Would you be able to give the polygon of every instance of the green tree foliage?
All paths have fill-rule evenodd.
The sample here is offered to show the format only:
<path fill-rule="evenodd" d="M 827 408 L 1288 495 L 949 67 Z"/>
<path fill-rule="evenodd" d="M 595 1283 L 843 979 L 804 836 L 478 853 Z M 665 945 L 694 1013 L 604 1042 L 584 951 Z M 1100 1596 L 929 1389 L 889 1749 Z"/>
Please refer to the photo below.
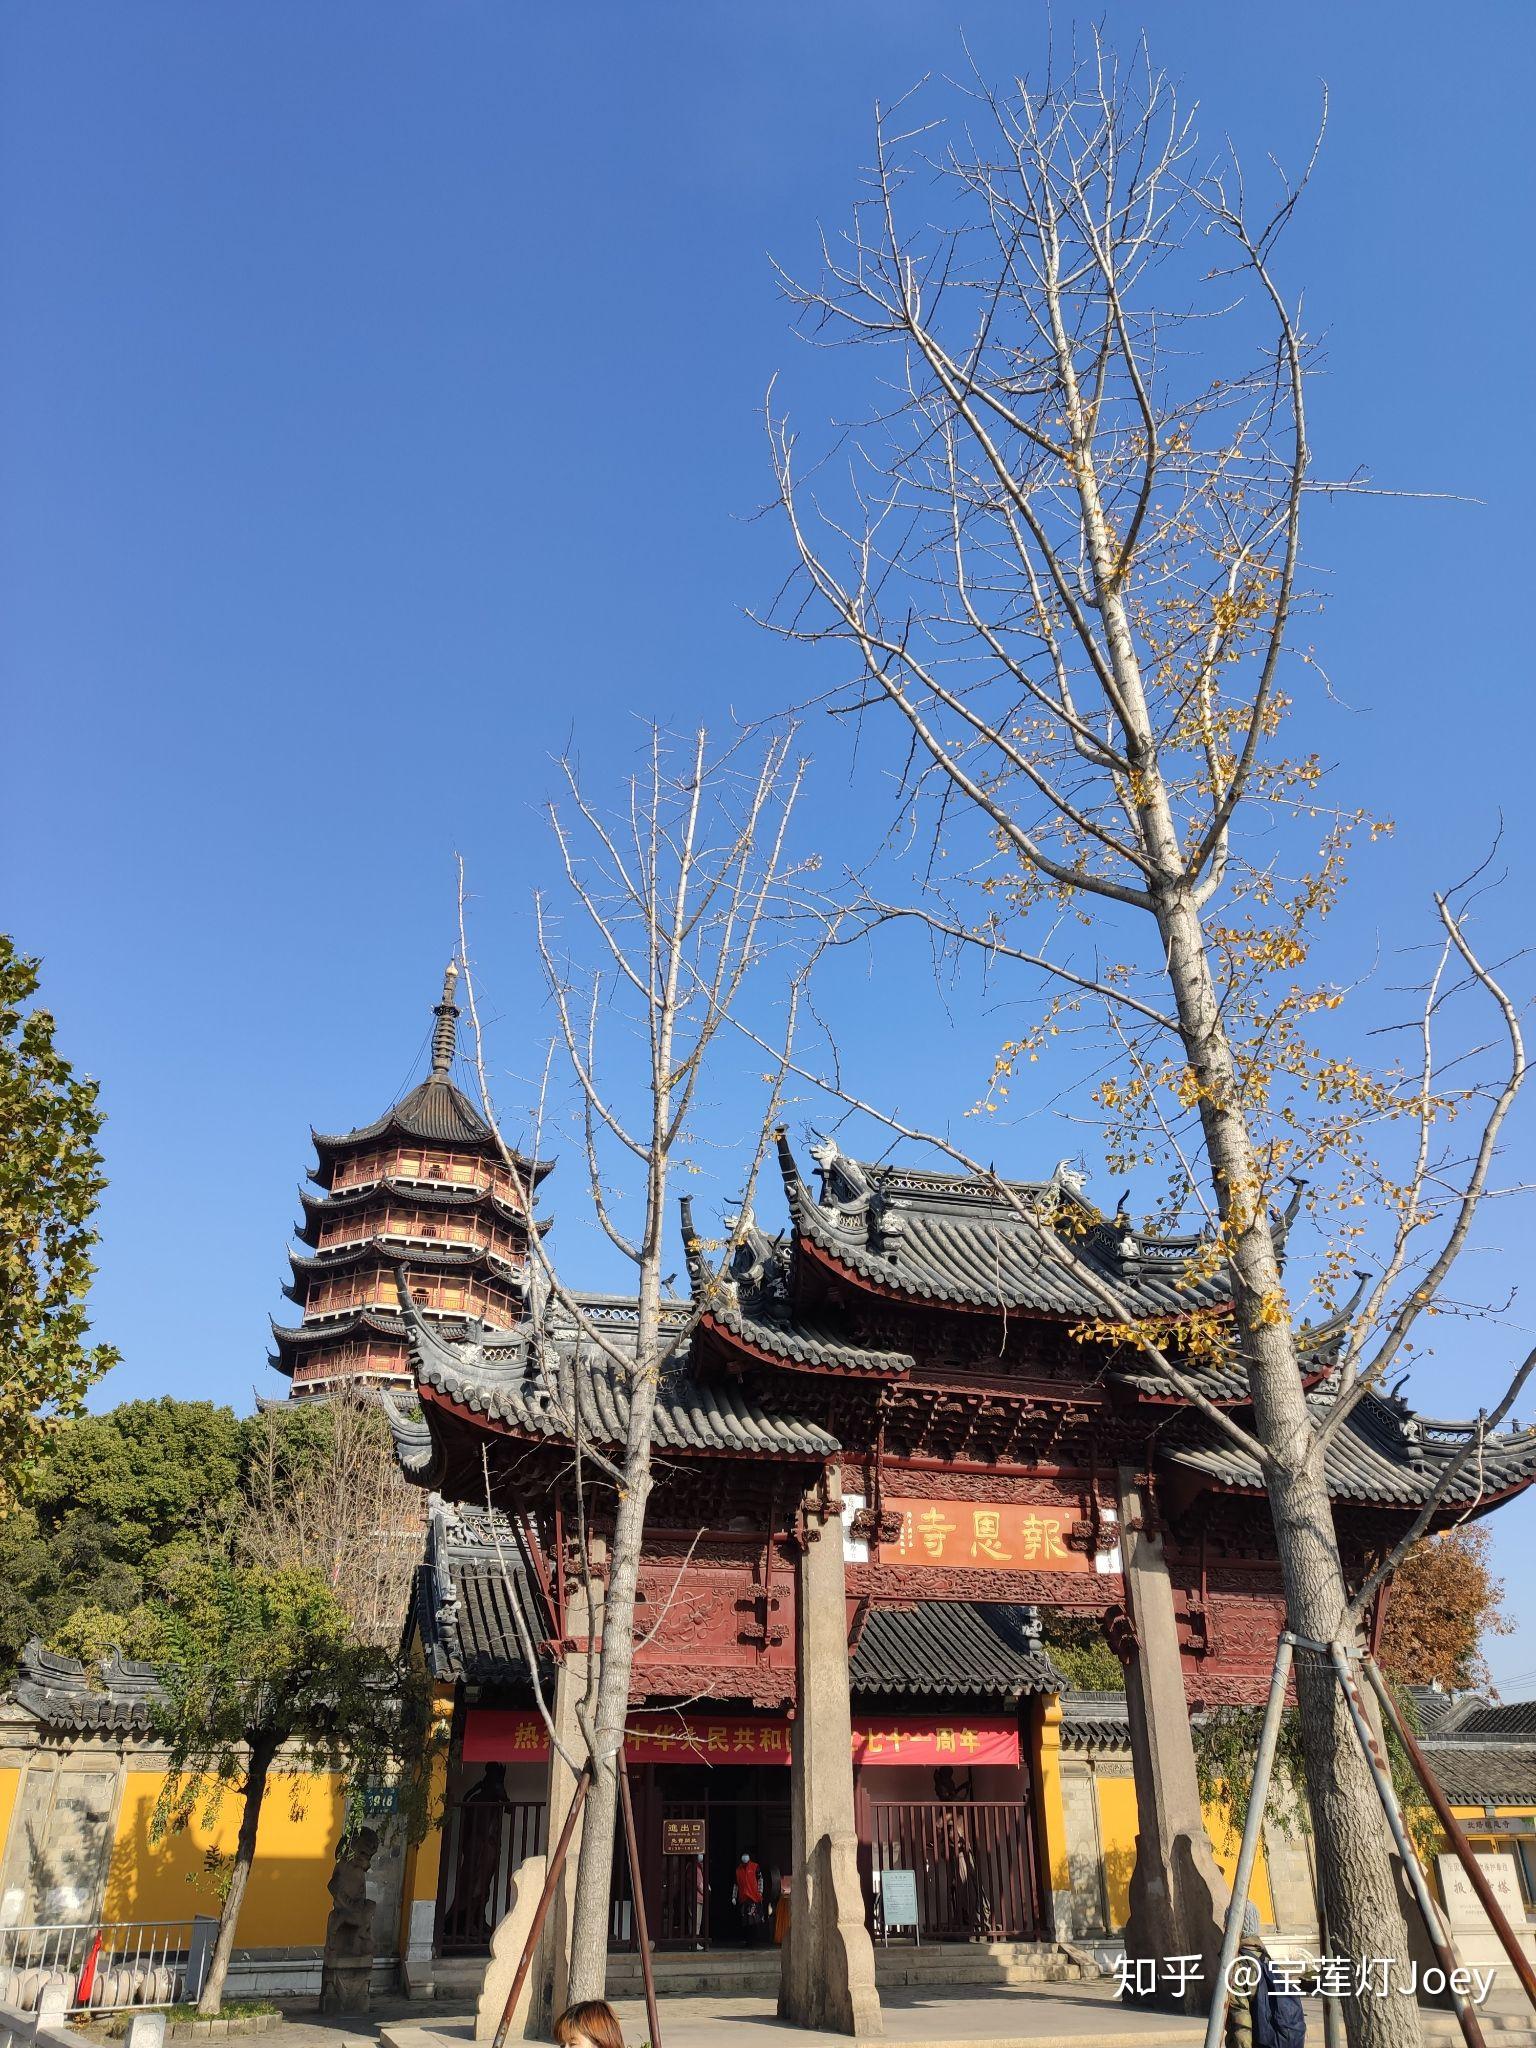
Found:
<path fill-rule="evenodd" d="M 220 1931 L 200 2004 L 217 2012 L 274 1766 L 302 1798 L 305 1773 L 343 1771 L 348 1785 L 347 1833 L 362 1820 L 362 1789 L 388 1783 L 405 1832 L 417 1836 L 427 1823 L 431 1718 L 425 1679 L 401 1668 L 397 1650 L 421 1532 L 418 1494 L 402 1484 L 378 1404 L 362 1398 L 273 1410 L 245 1421 L 210 1403 L 137 1402 L 61 1425 L 44 1458 L 31 1506 L 0 1528 L 0 1631 L 11 1652 L 33 1632 L 92 1663 L 114 1650 L 155 1663 L 165 1692 L 156 1720 L 168 1754 L 167 1778 L 151 1831 L 158 1837 L 214 1816 L 227 1797 L 241 1804 L 236 1851 L 225 1867 Z"/>
<path fill-rule="evenodd" d="M 91 1658 L 115 1642 L 133 1655 L 141 1648 L 142 1632 L 112 1619 L 132 1616 L 164 1577 L 176 1555 L 197 1543 L 201 1530 L 228 1520 L 235 1507 L 250 1454 L 251 1425 L 211 1402 L 182 1402 L 167 1398 L 125 1403 L 107 1413 L 64 1420 L 51 1432 L 36 1462 L 29 1500 L 0 1522 L 0 1681 L 9 1676 L 21 1648 L 32 1635 Z"/>
<path fill-rule="evenodd" d="M 1090 1691 L 1124 1691 L 1125 1671 L 1107 1640 L 1096 1617 L 1057 1610 L 1043 1617 L 1042 1636 L 1052 1662 L 1074 1688 Z"/>
<path fill-rule="evenodd" d="M 1199 1717 L 1192 1723 L 1199 1790 L 1205 1808 L 1225 1816 L 1236 1839 L 1245 1828 L 1252 1795 L 1255 1764 L 1264 1711 L 1257 1707 L 1221 1707 Z M 1293 1708 L 1283 1713 L 1265 1815 L 1283 1824 L 1301 1825 L 1306 1811 L 1305 1761 L 1298 1719 Z M 1390 1725 L 1386 1731 L 1394 1790 L 1419 1858 L 1425 1861 L 1441 1847 L 1440 1827 L 1413 1767 Z M 1417 1731 L 1418 1719 L 1411 1697 L 1393 1686 L 1398 1706 L 1411 1730 Z"/>
<path fill-rule="evenodd" d="M 91 1253 L 99 1238 L 92 1221 L 106 1183 L 97 1141 L 103 1120 L 96 1082 L 78 1077 L 54 1046 L 54 1020 L 49 1010 L 30 1005 L 39 985 L 38 961 L 19 954 L 11 938 L 0 933 L 0 1515 L 26 1492 L 42 1437 L 52 1419 L 76 1412 L 87 1389 L 117 1361 L 118 1353 L 108 1345 L 87 1346 L 86 1299 L 94 1269 Z"/>
<path fill-rule="evenodd" d="M 352 1787 L 385 1777 L 424 1787 L 425 1697 L 388 1652 L 358 1640 L 344 1605 L 317 1570 L 299 1565 L 268 1569 L 243 1561 L 237 1528 L 229 1553 L 177 1558 L 160 1593 L 137 1620 L 162 1675 L 166 1698 L 155 1718 L 168 1750 L 168 1775 L 151 1830 L 156 1837 L 188 1825 L 197 1815 L 210 1825 L 226 1795 L 237 1794 L 242 1812 L 210 1967 L 200 1998 L 200 2012 L 217 2014 L 254 1854 L 262 1804 L 280 1752 L 289 1770 L 347 1771 Z"/>

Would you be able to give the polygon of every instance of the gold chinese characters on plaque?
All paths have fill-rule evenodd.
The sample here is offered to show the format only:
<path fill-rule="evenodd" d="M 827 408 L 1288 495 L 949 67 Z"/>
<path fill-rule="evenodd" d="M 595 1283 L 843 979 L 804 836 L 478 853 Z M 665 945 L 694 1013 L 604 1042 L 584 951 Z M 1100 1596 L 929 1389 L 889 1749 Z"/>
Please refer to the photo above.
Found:
<path fill-rule="evenodd" d="M 1004 1504 L 885 1497 L 884 1507 L 901 1518 L 896 1542 L 881 1545 L 882 1562 L 897 1561 L 906 1566 L 1018 1571 L 1088 1572 L 1093 1569 L 1091 1558 L 1065 1540 L 1077 1518 L 1070 1509 L 1024 1504 Z"/>
<path fill-rule="evenodd" d="M 705 1855 L 706 1849 L 706 1821 L 701 1818 L 664 1818 L 662 1824 L 662 1853 L 666 1856 L 680 1856 L 693 1857 Z"/>

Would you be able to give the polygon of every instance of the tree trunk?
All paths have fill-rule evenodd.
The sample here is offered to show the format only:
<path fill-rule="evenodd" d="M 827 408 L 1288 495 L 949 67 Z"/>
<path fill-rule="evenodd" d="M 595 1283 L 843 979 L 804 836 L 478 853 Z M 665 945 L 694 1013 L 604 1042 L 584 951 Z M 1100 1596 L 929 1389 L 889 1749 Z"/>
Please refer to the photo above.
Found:
<path fill-rule="evenodd" d="M 210 2018 L 218 2016 L 235 1939 L 239 1916 L 254 1859 L 260 1816 L 270 1769 L 278 1746 L 265 1737 L 252 1742 L 244 1784 L 242 1813 L 230 1881 L 221 1912 L 219 1926 L 197 2007 L 199 2017 Z"/>
<path fill-rule="evenodd" d="M 569 1981 L 571 2002 L 602 1998 L 605 1990 L 614 1843 L 618 1810 L 617 1753 L 623 1743 L 634 1655 L 634 1617 L 642 1541 L 651 1482 L 650 1446 L 656 1389 L 655 1366 L 639 1372 L 633 1391 L 625 1469 L 628 1483 L 618 1502 L 607 1587 L 602 1612 L 602 1642 L 595 1722 L 596 1746 L 593 1780 L 585 1808 L 573 1911 Z M 637 1351 L 647 1357 L 646 1321 L 643 1309 Z"/>
<path fill-rule="evenodd" d="M 1348 1595 L 1320 1453 L 1312 1427 L 1269 1218 L 1241 1104 L 1239 1081 L 1221 1017 L 1197 910 L 1182 890 L 1158 907 L 1185 1050 L 1200 1091 L 1200 1114 L 1219 1210 L 1230 1232 L 1239 1346 L 1248 1368 L 1257 1435 L 1272 1459 L 1268 1488 L 1290 1627 L 1300 1635 L 1330 1644 L 1344 1626 Z M 1324 1911 L 1336 1952 L 1356 1962 L 1406 1956 L 1405 1930 L 1393 1878 L 1390 1841 L 1379 1800 L 1331 1667 L 1325 1660 L 1298 1651 L 1296 1666 L 1299 1719 Z M 1362 1997 L 1343 2002 L 1351 2048 L 1413 2048 L 1419 2037 L 1417 2008 L 1407 1997 Z"/>
<path fill-rule="evenodd" d="M 1213 975 L 1209 946 L 1159 761 L 1132 630 L 1117 572 L 1118 551 L 1100 500 L 1091 443 L 1065 335 L 1058 342 L 1078 447 L 1077 483 L 1109 654 L 1126 714 L 1122 722 L 1137 792 L 1135 803 L 1142 844 L 1150 858 L 1148 888 L 1161 937 L 1183 1050 L 1195 1083 L 1205 1151 L 1217 1207 L 1228 1238 L 1239 1351 L 1247 1367 L 1257 1436 L 1271 1460 L 1267 1485 L 1291 1630 L 1329 1644 L 1343 1628 L 1348 1596 L 1320 1451 L 1312 1426 L 1262 1178 L 1250 1133 L 1241 1080 Z M 1406 1959 L 1406 1933 L 1393 1873 L 1390 1838 L 1376 1791 L 1329 1663 L 1298 1651 L 1296 1669 L 1299 1721 L 1326 1920 L 1337 1953 L 1358 1964 L 1379 1958 Z M 1350 2048 L 1418 2048 L 1417 2007 L 1405 1996 L 1366 1996 L 1343 2001 Z"/>

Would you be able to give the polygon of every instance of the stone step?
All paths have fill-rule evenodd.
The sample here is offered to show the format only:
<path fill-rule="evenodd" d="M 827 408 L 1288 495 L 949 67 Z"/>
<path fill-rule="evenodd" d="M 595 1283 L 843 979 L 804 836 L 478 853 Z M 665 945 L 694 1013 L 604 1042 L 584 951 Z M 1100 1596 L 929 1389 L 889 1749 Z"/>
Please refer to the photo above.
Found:
<path fill-rule="evenodd" d="M 1033 1984 L 1082 1982 L 1086 1974 L 1078 1958 L 1053 1943 L 1006 1942 L 993 1944 L 939 1944 L 922 1947 L 875 1947 L 876 1981 L 885 1986 L 1021 1987 Z M 674 1996 L 704 1990 L 739 1996 L 773 1996 L 779 1985 L 779 1950 L 726 1950 L 697 1952 L 659 1951 L 652 1960 L 658 1990 Z M 607 1986 L 612 1997 L 637 1997 L 643 1980 L 638 1957 L 628 1953 L 610 1958 Z"/>

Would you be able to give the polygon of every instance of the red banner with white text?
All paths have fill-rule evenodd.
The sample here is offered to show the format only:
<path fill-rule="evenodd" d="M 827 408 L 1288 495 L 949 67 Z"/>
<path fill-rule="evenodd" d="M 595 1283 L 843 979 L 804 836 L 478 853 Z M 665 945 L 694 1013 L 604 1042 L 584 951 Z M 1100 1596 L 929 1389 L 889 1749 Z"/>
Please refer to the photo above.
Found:
<path fill-rule="evenodd" d="M 964 1715 L 853 1717 L 852 1750 L 855 1763 L 863 1766 L 1019 1764 L 1018 1724 L 1009 1718 Z M 637 1716 L 628 1733 L 625 1752 L 630 1763 L 789 1764 L 791 1726 L 787 1719 L 760 1717 L 716 1717 L 682 1712 Z M 536 1710 L 476 1708 L 467 1710 L 462 1751 L 465 1763 L 542 1762 L 549 1756 L 545 1724 Z"/>

